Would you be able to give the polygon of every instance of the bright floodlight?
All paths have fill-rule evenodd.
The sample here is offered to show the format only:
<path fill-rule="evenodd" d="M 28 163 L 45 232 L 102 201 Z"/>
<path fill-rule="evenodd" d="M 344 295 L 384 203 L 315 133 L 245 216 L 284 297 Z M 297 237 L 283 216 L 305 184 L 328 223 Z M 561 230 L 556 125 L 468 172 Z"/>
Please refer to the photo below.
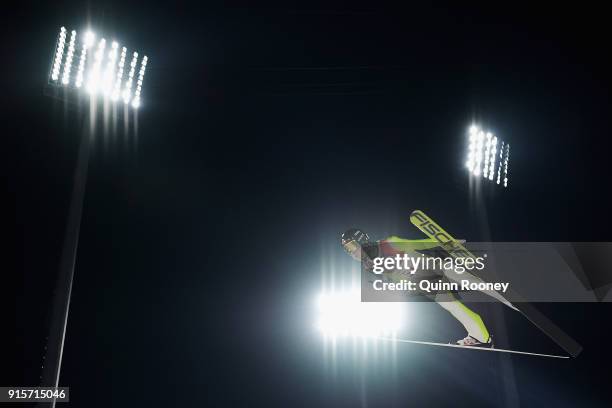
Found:
<path fill-rule="evenodd" d="M 139 60 L 139 53 L 134 51 L 130 52 L 128 57 L 128 48 L 120 46 L 118 42 L 112 40 L 109 45 L 105 38 L 97 38 L 93 32 L 89 31 L 79 35 L 74 29 L 69 34 L 65 27 L 61 27 L 52 64 L 49 80 L 50 85 L 67 88 L 85 89 L 91 94 L 100 94 L 114 102 L 122 100 L 124 104 L 137 108 L 141 105 L 141 93 L 148 57 L 143 55 Z M 129 65 L 126 69 L 127 58 L 130 58 Z M 134 91 L 132 91 L 134 82 L 136 82 Z"/>
<path fill-rule="evenodd" d="M 402 322 L 402 313 L 401 304 L 389 302 L 361 302 L 359 291 L 324 293 L 319 296 L 317 305 L 319 314 L 317 327 L 325 336 L 359 336 L 364 337 L 393 336 L 400 330 Z"/>
<path fill-rule="evenodd" d="M 509 154 L 510 146 L 501 141 L 501 148 L 498 150 L 499 139 L 490 132 L 483 131 L 479 126 L 472 124 L 469 129 L 467 158 L 466 165 L 471 174 L 478 177 L 482 175 L 483 178 L 490 181 L 494 181 L 496 170 L 497 174 L 496 184 L 499 185 L 502 180 L 502 172 L 504 187 L 508 187 L 508 174 Z"/>

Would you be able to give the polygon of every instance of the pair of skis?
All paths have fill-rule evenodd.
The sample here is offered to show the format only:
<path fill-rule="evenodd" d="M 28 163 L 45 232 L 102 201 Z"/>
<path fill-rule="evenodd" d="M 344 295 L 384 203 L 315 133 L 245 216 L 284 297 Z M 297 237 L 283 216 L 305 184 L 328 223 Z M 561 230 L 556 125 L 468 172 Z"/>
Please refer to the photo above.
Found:
<path fill-rule="evenodd" d="M 572 357 L 576 357 L 581 351 L 582 347 L 542 314 L 525 302 L 521 302 L 520 308 L 510 302 L 501 295 L 497 293 L 494 297 L 510 308 L 520 313 L 540 330 L 543 332 Z M 438 241 L 443 249 L 451 256 L 455 258 L 476 258 L 473 254 L 428 216 L 420 210 L 414 210 L 410 217 L 411 223 L 417 227 L 431 239 Z M 471 347 L 452 344 L 387 338 L 380 339 L 406 343 L 458 348 L 482 351 L 491 351 L 545 357 L 566 359 L 571 358 L 568 356 L 554 355 L 528 352 L 505 349 Z M 512 299 L 516 299 L 519 297 L 515 294 Z"/>
<path fill-rule="evenodd" d="M 537 353 L 521 351 L 506 349 L 488 348 L 471 346 L 464 346 L 456 344 L 449 344 L 433 342 L 411 340 L 391 338 L 385 337 L 377 337 L 377 339 L 405 343 L 443 347 L 459 348 L 480 351 L 499 352 L 515 354 L 535 356 L 552 358 L 565 359 L 569 359 L 569 356 L 556 355 Z"/>

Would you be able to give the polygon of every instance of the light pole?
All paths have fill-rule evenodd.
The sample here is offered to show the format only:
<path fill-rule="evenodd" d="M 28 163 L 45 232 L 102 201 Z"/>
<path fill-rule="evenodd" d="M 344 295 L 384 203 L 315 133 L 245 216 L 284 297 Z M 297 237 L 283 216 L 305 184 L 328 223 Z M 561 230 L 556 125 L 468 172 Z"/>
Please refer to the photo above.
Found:
<path fill-rule="evenodd" d="M 56 45 L 45 93 L 50 96 L 61 99 L 70 104 L 74 103 L 87 106 L 83 119 L 82 132 L 74 178 L 74 182 L 60 263 L 60 268 L 52 305 L 50 328 L 41 378 L 41 386 L 58 387 L 60 375 L 70 304 L 85 190 L 91 145 L 95 131 L 96 107 L 97 101 L 101 99 L 104 104 L 124 105 L 125 120 L 130 111 L 140 108 L 141 102 L 141 91 L 148 59 L 147 55 L 140 57 L 137 51 L 128 52 L 127 47 L 121 47 L 117 41 L 107 42 L 105 38 L 97 39 L 93 32 L 88 31 L 81 35 L 74 30 L 68 32 L 65 27 L 61 27 Z M 55 398 L 50 406 L 55 406 Z"/>

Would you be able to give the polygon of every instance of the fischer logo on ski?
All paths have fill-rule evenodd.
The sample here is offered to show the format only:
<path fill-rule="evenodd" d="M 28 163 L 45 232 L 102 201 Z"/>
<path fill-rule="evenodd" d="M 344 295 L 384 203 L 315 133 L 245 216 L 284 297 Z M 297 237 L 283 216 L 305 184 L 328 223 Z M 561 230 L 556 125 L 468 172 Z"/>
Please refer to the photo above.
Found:
<path fill-rule="evenodd" d="M 411 213 L 410 219 L 413 224 L 429 237 L 439 242 L 444 250 L 448 252 L 453 258 L 476 258 L 474 255 L 430 218 L 421 211 L 420 210 L 416 210 Z"/>

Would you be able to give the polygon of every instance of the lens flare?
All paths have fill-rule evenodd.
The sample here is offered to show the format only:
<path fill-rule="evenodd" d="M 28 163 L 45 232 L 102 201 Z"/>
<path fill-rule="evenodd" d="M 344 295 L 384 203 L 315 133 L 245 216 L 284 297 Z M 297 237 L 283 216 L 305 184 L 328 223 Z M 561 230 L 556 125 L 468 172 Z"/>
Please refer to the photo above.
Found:
<path fill-rule="evenodd" d="M 325 293 L 320 294 L 317 300 L 318 318 L 316 326 L 319 331 L 326 336 L 352 336 L 363 337 L 394 336 L 401 328 L 403 318 L 401 304 L 390 302 L 361 302 L 360 294 L 358 290 L 353 291 Z"/>

